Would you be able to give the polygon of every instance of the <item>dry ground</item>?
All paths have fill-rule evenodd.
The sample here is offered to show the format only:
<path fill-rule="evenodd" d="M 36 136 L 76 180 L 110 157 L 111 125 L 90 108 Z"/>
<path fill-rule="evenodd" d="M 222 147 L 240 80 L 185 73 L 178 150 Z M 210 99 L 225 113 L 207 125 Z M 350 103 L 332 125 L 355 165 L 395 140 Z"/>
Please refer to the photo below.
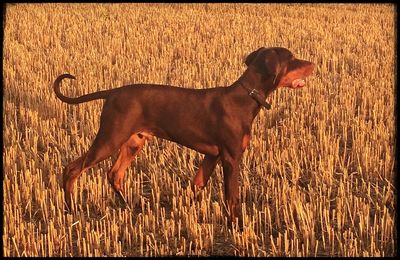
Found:
<path fill-rule="evenodd" d="M 395 76 L 395 5 L 342 4 L 7 4 L 3 48 L 3 255 L 8 256 L 103 256 L 184 255 L 327 256 L 386 256 L 395 254 L 397 241 L 394 176 L 395 119 L 394 110 Z M 75 190 L 75 202 L 80 208 L 75 215 L 64 214 L 63 194 L 60 186 L 63 166 L 87 150 L 97 132 L 102 102 L 97 101 L 77 106 L 66 105 L 56 98 L 50 85 L 60 73 L 72 73 L 78 81 L 63 84 L 63 93 L 74 96 L 133 83 L 158 83 L 199 88 L 230 85 L 246 69 L 242 58 L 261 46 L 280 46 L 288 48 L 299 57 L 317 63 L 317 70 L 302 90 L 279 89 L 268 98 L 274 109 L 260 112 L 253 125 L 253 138 L 241 164 L 241 200 L 245 203 L 243 215 L 245 226 L 243 233 L 227 229 L 224 212 L 221 167 L 217 168 L 206 189 L 202 193 L 203 201 L 195 203 L 188 188 L 203 155 L 159 138 L 148 143 L 129 169 L 125 178 L 125 189 L 133 212 L 120 207 L 106 179 L 106 173 L 114 159 L 107 160 L 82 175 Z"/>

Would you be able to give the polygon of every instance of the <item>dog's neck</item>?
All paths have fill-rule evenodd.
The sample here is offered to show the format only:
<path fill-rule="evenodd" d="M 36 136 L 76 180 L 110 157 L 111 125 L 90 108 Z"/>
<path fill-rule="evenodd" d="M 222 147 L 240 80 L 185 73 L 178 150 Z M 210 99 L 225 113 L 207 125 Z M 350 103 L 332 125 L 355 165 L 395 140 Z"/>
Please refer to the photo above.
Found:
<path fill-rule="evenodd" d="M 255 100 L 258 104 L 259 105 L 267 109 L 271 109 L 271 105 L 266 101 L 266 97 L 258 91 L 255 89 L 250 89 L 244 85 L 239 82 L 237 84 L 245 89 L 250 97 Z"/>
<path fill-rule="evenodd" d="M 260 93 L 261 93 L 266 97 L 268 97 L 276 88 L 275 84 L 277 79 L 276 76 L 266 79 L 265 80 L 261 74 L 256 72 L 254 68 L 250 66 L 247 69 L 240 77 L 236 82 L 249 89 L 254 89 Z"/>
<path fill-rule="evenodd" d="M 246 90 L 249 96 L 257 102 L 261 106 L 267 109 L 271 108 L 270 104 L 265 100 L 267 96 L 275 90 L 276 76 L 272 79 L 263 79 L 262 75 L 253 71 L 249 71 L 253 68 L 248 68 L 242 75 L 232 86 L 239 86 Z"/>

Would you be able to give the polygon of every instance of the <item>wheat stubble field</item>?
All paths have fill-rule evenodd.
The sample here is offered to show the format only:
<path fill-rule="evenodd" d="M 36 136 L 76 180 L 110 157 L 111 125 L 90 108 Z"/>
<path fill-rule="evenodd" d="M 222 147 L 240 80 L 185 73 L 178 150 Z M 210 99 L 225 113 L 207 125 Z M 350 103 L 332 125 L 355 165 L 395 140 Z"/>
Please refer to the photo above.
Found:
<path fill-rule="evenodd" d="M 397 191 L 394 185 L 395 101 L 395 11 L 394 5 L 314 4 L 17 4 L 6 7 L 3 48 L 3 209 L 2 239 L 4 256 L 147 256 L 172 255 L 307 256 L 389 256 L 397 253 L 396 202 Z M 244 57 L 261 46 L 281 46 L 289 49 L 300 58 L 316 62 L 316 70 L 302 90 L 279 89 L 268 98 L 273 110 L 262 110 L 254 122 L 251 143 L 243 158 L 241 166 L 241 201 L 246 203 L 243 207 L 244 231 L 229 230 L 224 212 L 222 167 L 218 166 L 205 190 L 201 192 L 202 202 L 194 201 L 189 185 L 204 155 L 170 142 L 155 138 L 146 145 L 125 175 L 124 189 L 132 211 L 122 208 L 107 181 L 106 174 L 115 158 L 110 158 L 84 173 L 76 184 L 74 198 L 78 210 L 76 214 L 64 214 L 63 194 L 61 184 L 63 166 L 87 150 L 97 131 L 103 101 L 95 101 L 75 106 L 64 104 L 56 98 L 51 86 L 55 78 L 62 73 L 71 73 L 77 77 L 77 81 L 65 81 L 61 89 L 66 95 L 75 96 L 132 83 L 156 83 L 198 88 L 230 85 L 245 70 Z"/>

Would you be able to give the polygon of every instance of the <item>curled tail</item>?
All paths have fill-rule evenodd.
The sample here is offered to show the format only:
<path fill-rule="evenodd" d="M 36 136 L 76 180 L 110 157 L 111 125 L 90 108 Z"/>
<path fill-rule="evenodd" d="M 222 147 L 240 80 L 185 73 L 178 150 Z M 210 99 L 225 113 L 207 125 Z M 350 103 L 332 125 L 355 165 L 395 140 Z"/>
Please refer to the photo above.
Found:
<path fill-rule="evenodd" d="M 104 99 L 108 97 L 112 90 L 99 91 L 99 92 L 92 93 L 80 96 L 80 97 L 73 98 L 65 96 L 60 92 L 60 83 L 63 79 L 67 78 L 72 79 L 76 79 L 73 75 L 67 74 L 63 74 L 59 76 L 58 76 L 53 85 L 54 90 L 57 97 L 62 101 L 69 104 L 77 104 L 86 102 L 99 99 Z"/>

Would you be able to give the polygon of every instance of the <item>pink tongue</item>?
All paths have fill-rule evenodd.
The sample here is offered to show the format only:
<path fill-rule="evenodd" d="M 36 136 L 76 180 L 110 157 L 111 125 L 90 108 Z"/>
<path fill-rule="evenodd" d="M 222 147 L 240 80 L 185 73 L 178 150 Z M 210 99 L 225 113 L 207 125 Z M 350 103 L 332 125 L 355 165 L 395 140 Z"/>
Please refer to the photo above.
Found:
<path fill-rule="evenodd" d="M 305 81 L 302 79 L 297 79 L 293 81 L 292 82 L 292 87 L 295 88 L 303 87 L 305 85 Z"/>

